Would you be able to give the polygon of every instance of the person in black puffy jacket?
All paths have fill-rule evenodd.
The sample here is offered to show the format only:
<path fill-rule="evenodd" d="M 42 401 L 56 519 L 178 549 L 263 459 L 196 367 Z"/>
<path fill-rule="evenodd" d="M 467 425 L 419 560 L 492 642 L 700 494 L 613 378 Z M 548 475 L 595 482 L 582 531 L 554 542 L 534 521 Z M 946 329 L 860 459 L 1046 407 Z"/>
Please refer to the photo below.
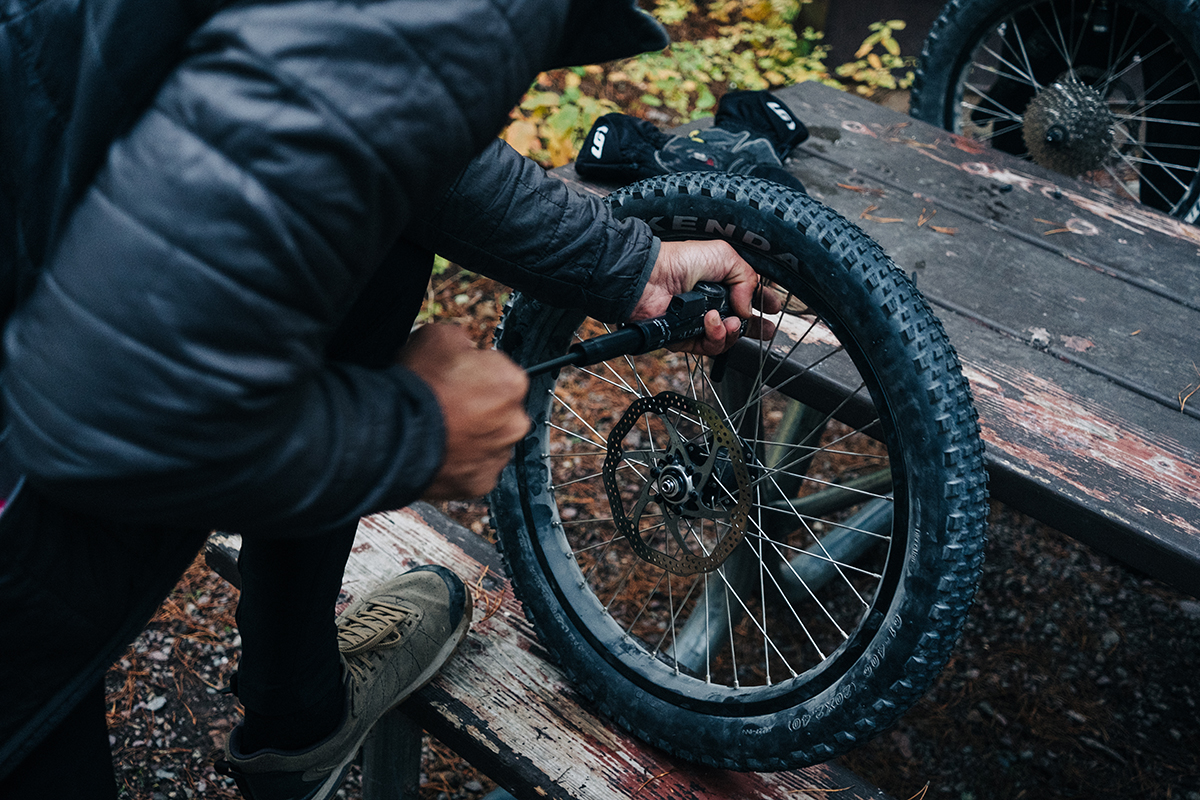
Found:
<path fill-rule="evenodd" d="M 5 327 L 0 392 L 0 470 L 8 502 L 0 516 L 0 625 L 0 797 L 115 797 L 103 720 L 103 672 L 144 624 L 213 528 L 243 532 L 238 693 L 247 713 L 235 757 L 281 752 L 273 771 L 238 778 L 251 797 L 329 797 L 338 771 L 296 783 L 290 753 L 312 752 L 347 710 L 331 609 L 359 517 L 426 498 L 470 497 L 488 491 L 525 427 L 523 373 L 500 353 L 479 349 L 438 325 L 422 330 L 396 362 L 424 292 L 433 251 L 549 302 L 616 322 L 659 315 L 672 295 L 702 278 L 730 283 L 737 313 L 748 317 L 755 275 L 725 244 L 659 242 L 639 220 L 616 222 L 597 200 L 572 193 L 494 137 L 537 72 L 551 67 L 608 60 L 667 45 L 664 31 L 629 0 L 5 0 L 0 19 L 0 308 Z M 710 319 L 696 351 L 719 353 L 736 339 L 737 320 Z"/>

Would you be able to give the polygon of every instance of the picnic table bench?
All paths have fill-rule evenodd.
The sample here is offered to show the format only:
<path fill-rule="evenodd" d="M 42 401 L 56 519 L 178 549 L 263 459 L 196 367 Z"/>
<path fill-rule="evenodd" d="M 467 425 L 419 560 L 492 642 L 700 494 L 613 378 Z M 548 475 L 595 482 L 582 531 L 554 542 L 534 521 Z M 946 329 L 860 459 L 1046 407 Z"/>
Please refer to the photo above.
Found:
<path fill-rule="evenodd" d="M 808 127 L 812 137 L 794 151 L 787 165 L 813 196 L 862 227 L 917 284 L 943 323 L 962 361 L 981 417 L 992 496 L 1188 593 L 1200 594 L 1200 392 L 1189 396 L 1200 384 L 1200 229 L 1143 207 L 827 86 L 810 81 L 776 93 Z M 555 174 L 581 190 L 605 193 L 607 188 L 585 183 L 569 165 Z M 707 125 L 704 120 L 675 130 L 679 134 Z"/>
<path fill-rule="evenodd" d="M 361 523 L 344 578 L 339 610 L 383 581 L 416 566 L 431 563 L 446 565 L 474 588 L 476 599 L 472 628 L 461 647 L 433 681 L 378 723 L 362 749 L 363 800 L 417 800 L 422 729 L 522 800 L 782 800 L 825 800 L 833 792 L 841 800 L 889 800 L 888 796 L 835 763 L 779 773 L 742 773 L 702 767 L 675 759 L 617 729 L 595 715 L 560 670 L 550 663 L 513 595 L 494 545 L 421 502 L 407 509 L 366 518 Z M 206 559 L 217 572 L 236 585 L 239 537 L 218 533 L 209 539 Z"/>

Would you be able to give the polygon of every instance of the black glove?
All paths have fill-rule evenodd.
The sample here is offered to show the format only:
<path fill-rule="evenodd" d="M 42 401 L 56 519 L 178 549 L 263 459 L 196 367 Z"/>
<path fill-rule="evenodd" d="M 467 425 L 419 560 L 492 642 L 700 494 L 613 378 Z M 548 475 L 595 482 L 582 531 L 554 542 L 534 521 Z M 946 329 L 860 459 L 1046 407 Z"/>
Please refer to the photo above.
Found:
<path fill-rule="evenodd" d="M 624 183 L 650 176 L 683 171 L 717 171 L 753 175 L 804 191 L 803 184 L 783 168 L 783 161 L 795 146 L 807 139 L 808 131 L 783 103 L 766 92 L 737 91 L 726 94 L 720 101 L 713 127 L 695 130 L 684 136 L 671 136 L 660 131 L 649 122 L 622 114 L 608 114 L 596 120 L 576 160 L 576 168 L 581 177 L 612 183 Z"/>

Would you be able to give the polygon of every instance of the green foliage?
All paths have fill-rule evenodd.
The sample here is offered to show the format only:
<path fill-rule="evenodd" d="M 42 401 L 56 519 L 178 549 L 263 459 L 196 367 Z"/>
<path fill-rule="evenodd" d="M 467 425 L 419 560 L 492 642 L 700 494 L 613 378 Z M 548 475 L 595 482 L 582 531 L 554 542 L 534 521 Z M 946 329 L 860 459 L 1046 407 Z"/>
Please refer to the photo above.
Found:
<path fill-rule="evenodd" d="M 660 0 L 655 10 L 655 17 L 665 25 L 675 25 L 681 23 L 690 15 L 698 11 L 696 4 L 691 0 Z"/>
<path fill-rule="evenodd" d="M 563 72 L 561 92 L 534 85 L 513 115 L 513 121 L 504 133 L 505 140 L 519 151 L 549 166 L 560 166 L 572 160 L 587 132 L 598 117 L 620 109 L 615 103 L 583 92 L 581 88 L 583 77 L 596 68 L 575 68 Z"/>
<path fill-rule="evenodd" d="M 800 6 L 793 0 L 761 0 L 749 3 L 738 0 L 714 0 L 708 4 L 707 19 L 718 24 L 715 29 L 717 35 L 676 42 L 664 51 L 643 55 L 619 65 L 619 74 L 644 90 L 639 100 L 646 105 L 669 109 L 682 121 L 710 114 L 716 102 L 714 88 L 737 88 L 762 90 L 807 80 L 827 80 L 829 76 L 824 66 L 825 49 L 820 43 L 821 35 L 809 29 L 798 35 L 790 23 Z M 661 15 L 663 6 L 661 2 L 656 12 Z"/>
<path fill-rule="evenodd" d="M 908 89 L 913 81 L 916 58 L 900 56 L 900 46 L 892 32 L 906 28 L 906 23 L 899 20 L 873 22 L 869 27 L 872 32 L 864 41 L 855 54 L 856 61 L 839 66 L 836 71 L 837 75 L 849 78 L 857 84 L 856 90 L 861 94 L 870 95 L 877 89 Z M 894 73 L 899 70 L 905 70 L 899 80 Z M 882 48 L 882 52 L 876 52 L 877 48 Z"/>
<path fill-rule="evenodd" d="M 595 119 L 614 110 L 677 124 L 711 114 L 720 95 L 731 89 L 767 90 L 814 79 L 869 95 L 881 89 L 907 88 L 911 84 L 915 59 L 902 57 L 894 33 L 906 24 L 898 20 L 875 22 L 852 62 L 830 70 L 825 64 L 827 53 L 820 33 L 807 28 L 797 33 L 792 24 L 805 0 L 707 0 L 702 10 L 697 0 L 657 0 L 653 13 L 667 26 L 679 26 L 666 50 L 603 66 L 579 67 L 539 76 L 503 135 L 517 150 L 551 167 L 571 162 Z"/>

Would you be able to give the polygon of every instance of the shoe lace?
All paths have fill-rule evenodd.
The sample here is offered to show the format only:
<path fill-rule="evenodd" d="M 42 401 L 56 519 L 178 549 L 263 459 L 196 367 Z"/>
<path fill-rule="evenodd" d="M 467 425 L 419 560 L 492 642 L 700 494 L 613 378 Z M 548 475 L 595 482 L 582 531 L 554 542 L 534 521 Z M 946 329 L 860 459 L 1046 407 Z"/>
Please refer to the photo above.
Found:
<path fill-rule="evenodd" d="M 392 647 L 398 644 L 402 637 L 403 622 L 414 614 L 411 610 L 399 605 L 383 601 L 370 601 L 365 607 L 338 624 L 338 646 L 341 653 L 348 656 L 363 653 L 370 650 Z"/>

